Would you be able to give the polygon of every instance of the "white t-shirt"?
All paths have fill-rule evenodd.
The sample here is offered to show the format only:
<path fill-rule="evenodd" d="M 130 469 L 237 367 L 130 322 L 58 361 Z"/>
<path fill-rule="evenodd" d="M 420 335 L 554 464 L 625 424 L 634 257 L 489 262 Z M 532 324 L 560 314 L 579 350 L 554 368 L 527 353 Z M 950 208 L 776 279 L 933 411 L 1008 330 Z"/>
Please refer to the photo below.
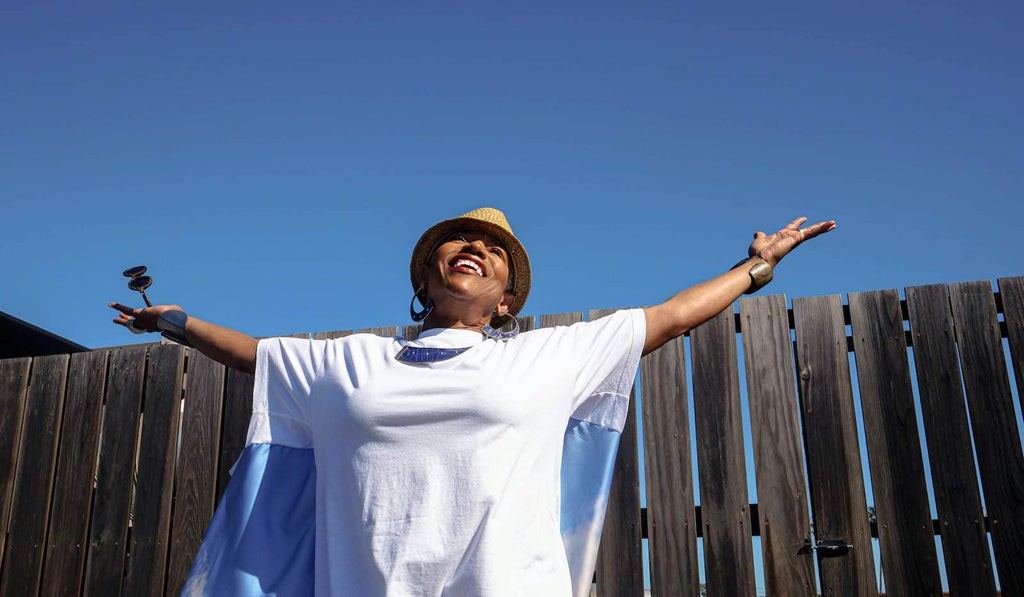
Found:
<path fill-rule="evenodd" d="M 588 404 L 604 404 L 594 418 L 623 420 L 646 334 L 643 310 L 623 310 L 596 321 L 527 332 L 503 343 L 466 330 L 432 328 L 413 341 L 362 334 L 326 341 L 277 338 L 258 343 L 253 415 L 247 443 L 267 443 L 314 449 L 317 470 L 316 593 L 321 596 L 569 596 L 572 590 L 560 531 L 560 468 L 563 437 L 570 415 L 587 420 Z M 393 358 L 405 346 L 473 347 L 448 361 L 408 365 Z"/>

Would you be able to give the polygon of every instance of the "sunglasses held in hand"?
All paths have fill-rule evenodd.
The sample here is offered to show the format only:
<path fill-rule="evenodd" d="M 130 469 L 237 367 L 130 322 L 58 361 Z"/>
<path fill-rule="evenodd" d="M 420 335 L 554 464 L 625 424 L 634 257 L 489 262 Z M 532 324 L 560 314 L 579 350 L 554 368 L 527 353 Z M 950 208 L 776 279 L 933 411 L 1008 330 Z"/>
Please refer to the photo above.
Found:
<path fill-rule="evenodd" d="M 144 291 L 153 283 L 152 277 L 144 275 L 147 270 L 146 266 L 134 266 L 123 271 L 124 276 L 130 278 L 128 285 L 129 289 L 140 292 L 148 308 L 153 306 Z M 181 330 L 176 333 L 165 328 L 162 324 L 158 323 L 161 328 L 163 336 L 175 342 L 190 347 L 183 334 L 184 322 L 187 318 L 183 311 L 171 311 L 162 313 L 160 317 L 165 319 Z M 145 333 L 145 330 L 137 328 L 133 325 L 131 318 L 125 327 L 133 333 L 138 334 Z"/>

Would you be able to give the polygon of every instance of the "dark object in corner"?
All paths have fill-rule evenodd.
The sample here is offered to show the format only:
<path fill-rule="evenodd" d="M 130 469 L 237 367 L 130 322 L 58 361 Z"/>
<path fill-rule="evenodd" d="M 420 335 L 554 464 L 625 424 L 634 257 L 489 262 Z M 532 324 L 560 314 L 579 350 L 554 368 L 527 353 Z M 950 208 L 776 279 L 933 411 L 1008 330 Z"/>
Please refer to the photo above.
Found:
<path fill-rule="evenodd" d="M 57 354 L 65 354 L 88 351 L 89 349 L 67 339 L 42 329 L 3 312 L 0 312 L 0 358 L 30 357 Z"/>

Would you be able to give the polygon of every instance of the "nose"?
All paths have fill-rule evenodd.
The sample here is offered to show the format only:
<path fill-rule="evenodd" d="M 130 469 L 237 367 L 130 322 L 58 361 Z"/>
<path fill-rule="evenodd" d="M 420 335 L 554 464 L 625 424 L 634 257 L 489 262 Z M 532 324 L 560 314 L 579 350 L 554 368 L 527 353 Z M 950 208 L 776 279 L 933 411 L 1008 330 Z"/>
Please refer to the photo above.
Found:
<path fill-rule="evenodd" d="M 473 241 L 467 242 L 466 247 L 462 248 L 464 252 L 470 252 L 475 255 L 482 258 L 486 257 L 487 252 L 487 248 L 483 241 L 479 239 Z"/>

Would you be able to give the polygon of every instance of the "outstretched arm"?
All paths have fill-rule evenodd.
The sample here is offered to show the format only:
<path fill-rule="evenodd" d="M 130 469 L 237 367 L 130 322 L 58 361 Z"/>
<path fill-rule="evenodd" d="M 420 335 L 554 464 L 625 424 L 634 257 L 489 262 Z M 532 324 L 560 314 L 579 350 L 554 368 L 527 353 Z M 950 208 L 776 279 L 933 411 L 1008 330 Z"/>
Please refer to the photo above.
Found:
<path fill-rule="evenodd" d="M 189 316 L 185 328 L 185 337 L 190 344 L 205 355 L 227 366 L 251 373 L 255 372 L 257 339 L 242 333 Z M 107 305 L 121 312 L 112 322 L 128 327 L 133 324 L 135 328 L 151 332 L 157 331 L 157 318 L 161 313 L 171 310 L 182 310 L 178 305 L 159 305 L 141 309 L 136 309 L 117 303 L 112 302 Z"/>
<path fill-rule="evenodd" d="M 730 305 L 750 288 L 751 281 L 749 271 L 752 266 L 761 259 L 774 268 L 780 260 L 794 248 L 804 241 L 832 230 L 836 227 L 834 220 L 825 221 L 803 228 L 806 218 L 798 218 L 774 234 L 768 235 L 760 231 L 756 233 L 748 251 L 751 259 L 745 263 L 712 279 L 683 290 L 659 305 L 645 308 L 647 335 L 643 354 L 648 354 L 673 339 L 712 318 Z"/>

